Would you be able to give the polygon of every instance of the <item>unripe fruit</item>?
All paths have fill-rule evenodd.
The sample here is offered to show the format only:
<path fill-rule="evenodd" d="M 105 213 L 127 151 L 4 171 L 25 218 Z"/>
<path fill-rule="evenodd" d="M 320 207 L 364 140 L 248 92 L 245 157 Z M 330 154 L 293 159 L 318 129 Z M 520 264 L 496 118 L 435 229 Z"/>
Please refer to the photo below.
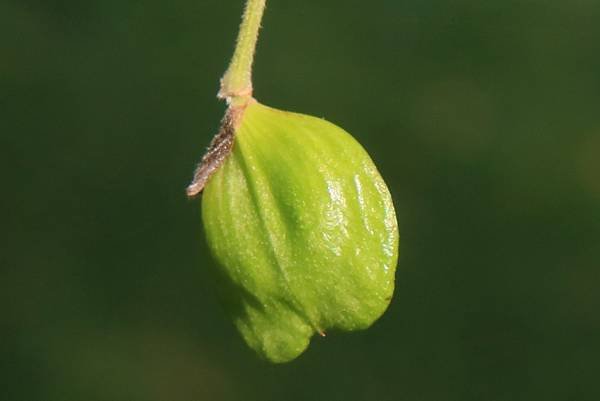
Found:
<path fill-rule="evenodd" d="M 230 134 L 221 131 L 224 152 L 217 153 L 211 170 L 206 168 L 200 186 L 192 187 L 192 192 L 204 189 L 202 200 L 202 217 L 209 246 L 220 266 L 217 272 L 218 293 L 247 344 L 264 357 L 274 362 L 284 362 L 295 358 L 305 350 L 313 333 L 324 334 L 327 329 L 354 330 L 367 328 L 385 311 L 392 297 L 398 245 L 398 230 L 392 200 L 384 182 L 366 151 L 344 130 L 322 119 L 278 110 L 251 101 L 244 109 L 229 115 L 224 125 L 230 124 Z M 203 161 L 205 166 L 210 164 L 210 153 Z"/>

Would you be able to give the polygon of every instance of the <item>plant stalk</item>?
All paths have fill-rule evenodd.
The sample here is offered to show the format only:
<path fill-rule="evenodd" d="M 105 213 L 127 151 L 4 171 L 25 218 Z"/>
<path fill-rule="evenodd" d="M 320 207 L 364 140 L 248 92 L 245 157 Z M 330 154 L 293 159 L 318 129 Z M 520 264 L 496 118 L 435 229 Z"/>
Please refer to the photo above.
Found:
<path fill-rule="evenodd" d="M 252 98 L 252 67 L 257 40 L 266 0 L 247 0 L 233 56 L 227 69 L 221 80 L 221 85 L 218 97 L 222 99 L 226 99 L 228 104 L 233 105 L 238 105 L 245 104 L 248 100 Z"/>

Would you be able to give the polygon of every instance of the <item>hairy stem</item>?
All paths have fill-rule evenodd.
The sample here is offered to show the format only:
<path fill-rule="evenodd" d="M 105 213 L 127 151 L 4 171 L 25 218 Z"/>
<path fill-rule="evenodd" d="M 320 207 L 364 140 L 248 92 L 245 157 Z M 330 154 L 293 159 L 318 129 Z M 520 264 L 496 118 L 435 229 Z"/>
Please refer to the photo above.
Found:
<path fill-rule="evenodd" d="M 265 6 L 266 0 L 247 0 L 246 5 L 241 24 L 234 53 L 228 68 L 221 80 L 221 87 L 217 97 L 226 99 L 229 104 L 242 104 L 247 102 L 252 96 L 252 67 L 258 34 L 259 29 Z"/>

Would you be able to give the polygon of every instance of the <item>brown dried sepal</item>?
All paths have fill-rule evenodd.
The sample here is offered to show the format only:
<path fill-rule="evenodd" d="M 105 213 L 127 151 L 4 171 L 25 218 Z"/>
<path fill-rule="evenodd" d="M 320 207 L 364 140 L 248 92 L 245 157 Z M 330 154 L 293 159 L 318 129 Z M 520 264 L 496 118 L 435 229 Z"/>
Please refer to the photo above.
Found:
<path fill-rule="evenodd" d="M 229 108 L 223 118 L 219 131 L 213 138 L 206 152 L 202 158 L 196 169 L 191 183 L 186 190 L 188 197 L 193 197 L 201 193 L 210 178 L 218 169 L 223 163 L 232 150 L 233 146 L 236 126 L 237 126 L 243 110 L 242 108 Z"/>

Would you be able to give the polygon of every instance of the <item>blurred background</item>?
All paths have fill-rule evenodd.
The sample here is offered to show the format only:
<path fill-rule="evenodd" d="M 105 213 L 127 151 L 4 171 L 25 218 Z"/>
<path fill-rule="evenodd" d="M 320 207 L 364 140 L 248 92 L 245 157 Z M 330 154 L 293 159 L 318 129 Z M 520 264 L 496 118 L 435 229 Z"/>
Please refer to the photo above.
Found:
<path fill-rule="evenodd" d="M 459 0 L 269 0 L 255 64 L 255 96 L 267 105 L 326 118 L 350 131 L 371 154 L 393 194 L 402 235 L 396 293 L 388 312 L 368 331 L 315 338 L 306 353 L 292 363 L 277 366 L 261 361 L 246 347 L 216 300 L 209 275 L 213 264 L 205 246 L 197 201 L 187 201 L 184 190 L 225 109 L 214 96 L 231 54 L 243 5 L 242 0 L 50 0 L 3 0 L 0 4 L 0 162 L 2 226 L 0 244 L 0 399 L 9 401 L 374 400 L 440 401 L 449 400 L 599 400 L 600 396 L 600 57 L 600 2 L 585 0 L 523 0 L 493 1 Z"/>

